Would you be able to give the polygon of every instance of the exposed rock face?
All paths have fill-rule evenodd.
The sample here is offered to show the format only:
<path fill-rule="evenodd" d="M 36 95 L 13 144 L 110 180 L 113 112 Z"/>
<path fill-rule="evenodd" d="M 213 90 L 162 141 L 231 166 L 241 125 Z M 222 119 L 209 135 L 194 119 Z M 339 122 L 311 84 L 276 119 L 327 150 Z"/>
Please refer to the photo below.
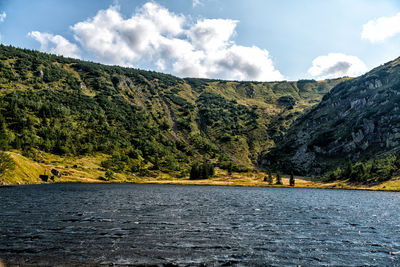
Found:
<path fill-rule="evenodd" d="M 290 160 L 296 169 L 302 171 L 302 172 L 307 171 L 311 168 L 311 165 L 315 159 L 315 152 L 311 152 L 307 150 L 307 144 L 303 144 L 296 152 L 295 154 Z"/>
<path fill-rule="evenodd" d="M 292 169 L 302 174 L 320 174 L 345 162 L 349 159 L 354 160 L 364 160 L 373 158 L 382 153 L 394 151 L 400 148 L 400 58 L 379 67 L 360 77 L 343 82 L 332 89 L 323 99 L 321 103 L 295 122 L 281 143 L 268 154 L 264 154 L 265 160 L 273 165 L 277 164 L 281 169 Z"/>

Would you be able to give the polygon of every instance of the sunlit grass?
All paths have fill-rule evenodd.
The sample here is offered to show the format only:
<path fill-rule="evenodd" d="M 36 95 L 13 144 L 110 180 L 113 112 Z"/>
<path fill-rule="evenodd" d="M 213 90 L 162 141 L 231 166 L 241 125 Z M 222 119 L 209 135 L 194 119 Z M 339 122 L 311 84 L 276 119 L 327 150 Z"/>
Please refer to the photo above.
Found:
<path fill-rule="evenodd" d="M 230 174 L 225 170 L 216 168 L 214 176 L 208 179 L 200 180 L 190 180 L 189 177 L 178 178 L 173 175 L 175 173 L 163 173 L 159 171 L 152 171 L 150 176 L 139 176 L 135 173 L 114 173 L 113 178 L 105 181 L 100 177 L 104 178 L 106 170 L 101 167 L 101 162 L 107 158 L 107 155 L 98 153 L 90 156 L 78 157 L 63 157 L 47 153 L 43 153 L 43 162 L 36 162 L 23 156 L 18 151 L 8 152 L 16 164 L 15 169 L 7 174 L 3 179 L 4 184 L 32 184 L 43 183 L 39 177 L 39 175 L 43 174 L 51 176 L 51 170 L 56 168 L 61 174 L 61 178 L 55 178 L 55 183 L 64 183 L 68 182 L 79 183 L 141 183 L 168 184 L 191 185 L 218 185 L 241 186 L 274 187 L 289 187 L 289 176 L 282 175 L 282 179 L 283 185 L 275 185 L 276 178 L 274 173 L 273 176 L 274 183 L 270 184 L 264 182 L 264 178 L 267 174 L 257 170 L 247 172 Z M 373 190 L 385 190 L 400 191 L 400 178 L 394 179 L 378 185 L 371 186 L 350 184 L 345 181 L 337 181 L 328 183 L 324 183 L 313 180 L 309 177 L 301 177 L 297 176 L 295 187 L 308 188 L 354 189 Z"/>

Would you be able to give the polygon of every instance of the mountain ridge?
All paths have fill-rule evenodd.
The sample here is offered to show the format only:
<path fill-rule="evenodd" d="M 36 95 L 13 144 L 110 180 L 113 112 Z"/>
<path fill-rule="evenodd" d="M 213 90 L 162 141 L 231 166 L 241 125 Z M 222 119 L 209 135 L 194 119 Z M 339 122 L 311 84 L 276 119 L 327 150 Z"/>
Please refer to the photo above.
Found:
<path fill-rule="evenodd" d="M 259 153 L 275 146 L 275 142 L 300 115 L 320 101 L 323 95 L 344 79 L 318 81 L 310 80 L 271 82 L 247 82 L 189 78 L 181 79 L 168 74 L 100 64 L 1 45 L 0 50 L 0 148 L 4 150 L 15 149 L 36 160 L 40 151 L 61 155 L 85 155 L 97 152 L 108 154 L 110 158 L 105 168 L 113 171 L 146 174 L 147 170 L 160 170 L 184 177 L 194 161 L 212 160 L 221 168 L 231 168 L 240 171 L 257 167 Z"/>
<path fill-rule="evenodd" d="M 323 97 L 322 101 L 301 117 L 294 123 L 279 145 L 268 155 L 264 154 L 263 160 L 266 165 L 290 166 L 287 170 L 291 168 L 298 173 L 309 175 L 313 174 L 320 175 L 339 166 L 345 166 L 348 160 L 353 162 L 370 160 L 379 158 L 391 153 L 397 152 L 400 148 L 400 116 L 399 112 L 400 90 L 400 57 L 378 67 L 359 77 L 343 82 L 335 87 Z"/>

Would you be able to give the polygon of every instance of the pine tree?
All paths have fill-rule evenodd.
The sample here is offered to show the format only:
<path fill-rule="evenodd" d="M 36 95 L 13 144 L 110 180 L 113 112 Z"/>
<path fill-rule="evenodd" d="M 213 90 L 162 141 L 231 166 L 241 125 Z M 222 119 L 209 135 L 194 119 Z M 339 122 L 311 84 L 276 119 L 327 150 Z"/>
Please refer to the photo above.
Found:
<path fill-rule="evenodd" d="M 2 115 L 0 113 L 0 149 L 4 150 L 8 150 L 9 146 L 9 138 L 7 129 L 5 121 Z"/>
<path fill-rule="evenodd" d="M 370 170 L 371 175 L 372 174 L 376 174 L 378 170 L 379 170 L 377 161 L 375 160 L 373 160 Z"/>
<path fill-rule="evenodd" d="M 282 181 L 280 172 L 278 171 L 276 175 L 276 184 L 278 185 L 282 185 Z"/>
<path fill-rule="evenodd" d="M 273 179 L 272 175 L 271 170 L 268 170 L 267 176 L 267 180 L 268 184 L 272 185 L 271 184 L 273 183 Z"/>
<path fill-rule="evenodd" d="M 199 164 L 198 162 L 194 162 L 191 168 L 190 174 L 190 178 L 191 180 L 202 179 L 207 179 L 215 174 L 214 167 L 214 165 L 206 162 Z"/>
<path fill-rule="evenodd" d="M 396 153 L 395 156 L 395 158 L 393 164 L 394 165 L 396 169 L 400 169 L 400 153 Z"/>
<path fill-rule="evenodd" d="M 353 172 L 353 168 L 351 160 L 349 159 L 347 163 L 346 169 L 345 169 L 344 173 L 344 177 L 348 179 L 350 179 Z"/>
<path fill-rule="evenodd" d="M 290 186 L 294 186 L 295 184 L 295 180 L 293 172 L 291 172 L 290 178 L 289 182 Z"/>
<path fill-rule="evenodd" d="M 228 165 L 228 169 L 227 172 L 228 170 L 228 175 L 232 175 L 233 165 L 232 161 L 231 163 L 230 161 Z"/>
<path fill-rule="evenodd" d="M 200 177 L 199 164 L 196 162 L 192 165 L 190 173 L 190 179 L 192 180 L 201 178 Z"/>

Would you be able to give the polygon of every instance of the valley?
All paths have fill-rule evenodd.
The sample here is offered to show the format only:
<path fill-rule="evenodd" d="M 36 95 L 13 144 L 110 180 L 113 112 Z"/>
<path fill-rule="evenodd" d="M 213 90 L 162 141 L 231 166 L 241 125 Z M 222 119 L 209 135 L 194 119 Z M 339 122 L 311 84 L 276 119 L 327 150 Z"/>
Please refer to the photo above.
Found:
<path fill-rule="evenodd" d="M 384 65 L 360 77 L 317 81 L 311 80 L 272 82 L 247 82 L 189 78 L 183 79 L 165 74 L 137 69 L 109 66 L 1 45 L 0 50 L 0 148 L 10 154 L 16 165 L 0 177 L 3 184 L 41 183 L 40 175 L 48 175 L 53 168 L 59 171 L 62 177 L 57 182 L 138 182 L 194 184 L 224 184 L 266 186 L 262 179 L 269 172 L 311 177 L 299 180 L 296 186 L 386 189 L 386 182 L 395 183 L 387 190 L 397 190 L 398 169 L 394 153 L 398 146 L 396 127 L 392 126 L 398 115 L 386 116 L 387 112 L 397 109 L 397 60 Z M 379 160 L 377 172 L 369 178 L 368 169 L 373 163 L 365 163 L 363 178 L 352 179 L 343 174 L 349 159 L 356 168 L 359 161 Z M 207 162 L 215 168 L 215 176 L 207 180 L 188 181 L 190 169 L 195 163 Z M 343 169 L 332 175 L 337 166 Z M 384 105 L 385 109 L 379 110 L 379 105 Z"/>

